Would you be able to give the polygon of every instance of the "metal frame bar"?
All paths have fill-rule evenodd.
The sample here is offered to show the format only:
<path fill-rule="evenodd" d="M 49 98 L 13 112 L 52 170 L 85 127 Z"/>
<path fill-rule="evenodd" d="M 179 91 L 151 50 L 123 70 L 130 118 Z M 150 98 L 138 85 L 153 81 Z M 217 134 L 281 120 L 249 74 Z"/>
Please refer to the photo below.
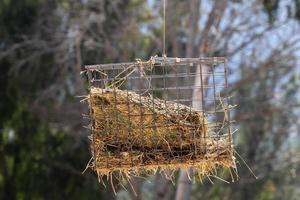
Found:
<path fill-rule="evenodd" d="M 156 64 L 160 65 L 165 64 L 165 65 L 184 64 L 188 64 L 192 63 L 197 64 L 206 64 L 210 65 L 216 63 L 223 63 L 227 61 L 228 60 L 224 57 L 220 57 L 202 58 L 183 58 L 157 57 L 153 57 L 148 61 L 152 62 L 148 62 L 148 66 L 154 65 Z M 141 62 L 137 61 L 135 62 L 126 62 L 122 63 L 106 64 L 86 65 L 85 68 L 87 70 L 100 70 L 98 69 L 106 70 L 117 69 L 121 69 L 132 66 L 141 64 Z M 142 61 L 143 65 L 147 65 L 147 63 Z"/>

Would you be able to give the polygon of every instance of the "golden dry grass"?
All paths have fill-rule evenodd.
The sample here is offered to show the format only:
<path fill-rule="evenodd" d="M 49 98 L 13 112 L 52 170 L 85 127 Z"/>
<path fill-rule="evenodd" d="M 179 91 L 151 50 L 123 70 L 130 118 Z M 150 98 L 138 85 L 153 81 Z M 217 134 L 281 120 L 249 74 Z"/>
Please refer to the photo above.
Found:
<path fill-rule="evenodd" d="M 226 138 L 218 139 L 209 135 L 208 120 L 204 114 L 187 106 L 169 101 L 165 101 L 147 96 L 141 96 L 133 92 L 120 90 L 91 88 L 90 93 L 88 98 L 90 105 L 92 121 L 92 142 L 91 146 L 92 156 L 92 161 L 89 166 L 93 168 L 99 176 L 112 174 L 112 172 L 131 173 L 140 174 L 145 172 L 150 175 L 158 170 L 176 170 L 180 168 L 188 168 L 192 166 L 197 173 L 202 174 L 208 174 L 215 171 L 216 167 L 221 166 L 228 168 L 234 167 L 234 161 L 231 150 L 231 144 Z"/>

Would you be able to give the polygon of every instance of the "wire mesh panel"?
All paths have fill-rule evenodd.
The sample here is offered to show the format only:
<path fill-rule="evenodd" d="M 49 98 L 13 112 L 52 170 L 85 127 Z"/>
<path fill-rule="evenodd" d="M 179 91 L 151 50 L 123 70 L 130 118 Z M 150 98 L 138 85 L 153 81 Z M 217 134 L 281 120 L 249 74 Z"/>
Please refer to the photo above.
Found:
<path fill-rule="evenodd" d="M 226 59 L 222 57 L 206 58 L 176 58 L 154 57 L 147 61 L 139 61 L 128 63 L 107 64 L 86 66 L 90 88 L 89 99 L 92 136 L 91 148 L 92 152 L 92 158 L 91 167 L 100 175 L 108 174 L 115 171 L 140 173 L 142 171 L 161 169 L 172 169 L 185 168 L 192 166 L 200 173 L 208 173 L 217 166 L 232 167 L 234 163 L 232 152 L 230 109 L 227 93 L 227 72 Z"/>

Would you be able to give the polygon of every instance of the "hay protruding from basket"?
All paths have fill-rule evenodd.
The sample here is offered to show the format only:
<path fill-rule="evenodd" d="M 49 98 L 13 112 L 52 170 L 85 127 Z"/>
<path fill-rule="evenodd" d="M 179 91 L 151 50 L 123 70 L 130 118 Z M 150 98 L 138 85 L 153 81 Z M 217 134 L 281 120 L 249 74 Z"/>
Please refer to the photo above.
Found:
<path fill-rule="evenodd" d="M 208 174 L 214 171 L 217 166 L 221 166 L 229 168 L 234 166 L 234 161 L 231 150 L 231 144 L 226 138 L 210 136 L 209 123 L 205 114 L 190 107 L 177 103 L 162 100 L 148 96 L 142 96 L 130 91 L 115 89 L 101 89 L 92 87 L 88 97 L 90 105 L 92 121 L 92 142 L 91 146 L 92 156 L 92 161 L 90 165 L 96 172 L 99 176 L 112 174 L 112 172 L 131 173 L 140 174 L 145 172 L 150 173 L 154 173 L 158 169 L 176 170 L 180 168 L 188 168 L 192 166 L 197 173 L 201 174 Z"/>

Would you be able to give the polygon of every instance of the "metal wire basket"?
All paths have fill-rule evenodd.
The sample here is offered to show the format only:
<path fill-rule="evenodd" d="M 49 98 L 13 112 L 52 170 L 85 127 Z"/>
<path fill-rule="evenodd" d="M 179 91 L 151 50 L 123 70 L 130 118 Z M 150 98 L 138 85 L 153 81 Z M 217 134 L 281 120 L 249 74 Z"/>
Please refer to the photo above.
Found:
<path fill-rule="evenodd" d="M 230 112 L 227 77 L 228 72 L 226 58 L 222 57 L 204 58 L 179 58 L 153 57 L 147 61 L 136 60 L 135 62 L 110 64 L 90 65 L 85 67 L 88 77 L 90 92 L 87 99 L 90 107 L 91 131 L 91 145 L 92 159 L 89 166 L 95 170 L 99 176 L 106 175 L 116 171 L 130 173 L 154 172 L 158 169 L 175 170 L 179 168 L 187 168 L 192 166 L 198 173 L 203 174 L 214 173 L 214 169 L 220 165 L 229 168 L 234 166 Z"/>

